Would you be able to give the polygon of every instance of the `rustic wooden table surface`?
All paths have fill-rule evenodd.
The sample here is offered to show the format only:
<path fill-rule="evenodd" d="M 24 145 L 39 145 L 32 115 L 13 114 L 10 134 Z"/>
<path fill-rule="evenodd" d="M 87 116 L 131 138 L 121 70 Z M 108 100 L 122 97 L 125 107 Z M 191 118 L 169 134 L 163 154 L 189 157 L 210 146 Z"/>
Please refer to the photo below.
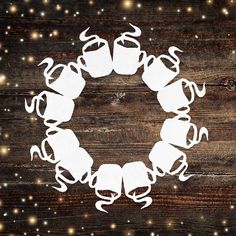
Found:
<path fill-rule="evenodd" d="M 236 235 L 236 110 L 236 1 L 94 1 L 47 1 L 31 0 L 13 1 L 1 0 L 0 5 L 0 147 L 0 235 L 161 235 Z M 30 99 L 35 95 L 46 89 L 42 68 L 36 65 L 46 57 L 51 57 L 58 63 L 66 63 L 76 60 L 84 43 L 79 41 L 79 33 L 90 26 L 90 32 L 98 35 L 109 41 L 110 46 L 119 33 L 130 30 L 128 23 L 136 24 L 143 32 L 139 39 L 141 46 L 148 54 L 159 55 L 166 52 L 173 44 L 184 51 L 179 56 L 181 60 L 181 71 L 177 79 L 182 77 L 193 81 L 200 85 L 205 82 L 207 91 L 203 98 L 197 98 L 191 106 L 190 114 L 194 123 L 199 127 L 204 126 L 209 129 L 209 141 L 204 140 L 199 144 L 186 151 L 189 165 L 187 173 L 195 175 L 186 182 L 180 182 L 176 176 L 167 176 L 158 179 L 150 194 L 153 199 L 152 205 L 140 211 L 140 205 L 123 196 L 112 205 L 106 207 L 108 214 L 98 211 L 94 205 L 98 198 L 88 186 L 79 184 L 71 185 L 66 193 L 60 193 L 51 187 L 56 184 L 54 165 L 37 158 L 31 162 L 29 151 L 32 145 L 41 143 L 45 136 L 45 127 L 41 118 L 37 118 L 36 114 L 27 114 L 24 108 L 24 98 Z M 136 75 L 128 77 L 114 74 L 100 79 L 94 79 L 84 72 L 86 86 L 80 97 L 75 101 L 76 108 L 71 121 L 61 126 L 73 129 L 84 148 L 90 153 L 94 160 L 94 171 L 103 163 L 114 163 L 122 165 L 127 162 L 139 160 L 149 165 L 148 155 L 154 143 L 160 140 L 160 129 L 166 117 L 173 117 L 174 113 L 165 113 L 157 102 L 156 93 L 149 90 L 141 79 L 142 67 Z"/>

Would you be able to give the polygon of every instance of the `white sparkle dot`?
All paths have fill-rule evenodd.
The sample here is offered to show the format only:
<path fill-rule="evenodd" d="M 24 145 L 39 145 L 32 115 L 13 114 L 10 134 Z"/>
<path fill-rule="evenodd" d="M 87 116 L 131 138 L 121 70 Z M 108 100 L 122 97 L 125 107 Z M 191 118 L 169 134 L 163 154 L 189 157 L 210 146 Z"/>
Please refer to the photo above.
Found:
<path fill-rule="evenodd" d="M 141 3 L 137 3 L 137 7 L 140 8 L 142 7 Z"/>
<path fill-rule="evenodd" d="M 44 225 L 48 225 L 48 222 L 46 221 L 43 222 Z"/>

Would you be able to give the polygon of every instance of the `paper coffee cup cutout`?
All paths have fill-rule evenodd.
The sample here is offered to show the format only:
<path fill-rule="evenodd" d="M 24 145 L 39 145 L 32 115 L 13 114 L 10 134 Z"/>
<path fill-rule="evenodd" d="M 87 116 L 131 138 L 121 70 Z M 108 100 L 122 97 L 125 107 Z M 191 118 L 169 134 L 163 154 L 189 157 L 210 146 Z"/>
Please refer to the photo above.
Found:
<path fill-rule="evenodd" d="M 152 163 L 155 174 L 160 177 L 163 177 L 166 173 L 170 175 L 175 175 L 179 173 L 179 180 L 181 181 L 185 181 L 189 179 L 192 175 L 185 176 L 184 174 L 188 167 L 187 161 L 186 154 L 169 144 L 162 141 L 158 141 L 154 146 L 151 151 L 149 155 L 149 159 Z M 178 168 L 174 170 L 172 170 L 173 167 L 176 162 L 180 163 L 179 164 Z"/>
<path fill-rule="evenodd" d="M 80 183 L 84 184 L 88 182 L 91 176 L 91 168 L 93 163 L 93 159 L 90 156 L 85 149 L 82 148 L 77 146 L 77 147 L 70 151 L 66 158 L 61 158 L 61 160 L 57 163 L 55 168 L 56 172 L 55 178 L 60 185 L 60 187 L 56 187 L 54 186 L 52 187 L 61 192 L 66 192 L 67 188 L 62 182 L 62 181 L 69 184 L 74 184 L 79 181 Z M 73 180 L 71 180 L 64 176 L 63 173 L 64 171 L 68 171 L 71 176 L 72 176 Z"/>
<path fill-rule="evenodd" d="M 33 156 L 36 152 L 42 160 L 45 160 L 53 164 L 54 164 L 64 159 L 69 158 L 67 157 L 76 150 L 77 150 L 80 145 L 80 144 L 76 136 L 72 130 L 68 129 L 61 129 L 56 127 L 51 129 L 51 134 L 48 133 L 46 138 L 42 141 L 41 145 L 41 149 L 37 146 L 36 145 L 32 146 L 30 151 L 31 155 L 31 160 L 33 160 Z M 48 153 L 47 149 L 47 145 L 52 151 L 52 153 Z"/>
<path fill-rule="evenodd" d="M 112 71 L 113 70 L 112 61 L 111 55 L 108 43 L 106 40 L 100 38 L 99 36 L 95 35 L 86 36 L 87 31 L 88 32 L 89 28 L 88 28 L 80 34 L 80 40 L 83 41 L 89 41 L 83 46 L 82 50 L 82 54 L 84 55 L 77 57 L 77 61 L 81 68 L 86 71 L 94 78 L 102 77 L 105 76 L 109 75 Z M 89 49 L 93 46 L 97 47 L 94 51 Z M 84 60 L 85 64 L 83 62 Z"/>
<path fill-rule="evenodd" d="M 122 75 L 132 75 L 136 73 L 138 68 L 143 65 L 144 62 L 146 58 L 146 52 L 141 50 L 140 47 L 140 43 L 135 39 L 131 37 L 137 37 L 141 35 L 141 31 L 138 27 L 131 24 L 129 25 L 136 31 L 132 32 L 128 32 L 122 33 L 123 34 L 119 37 L 115 39 L 113 49 L 113 67 L 115 72 Z M 132 47 L 127 45 L 131 43 Z"/>
<path fill-rule="evenodd" d="M 69 98 L 74 99 L 78 97 L 81 93 L 85 85 L 85 81 L 82 76 L 80 69 L 77 64 L 71 62 L 67 65 L 59 64 L 53 67 L 54 62 L 52 58 L 46 58 L 38 65 L 40 66 L 44 64 L 48 64 L 47 65 L 44 71 L 44 74 L 47 86 L 57 92 Z M 61 69 L 61 72 L 58 78 L 53 78 L 53 72 L 54 74 L 56 70 L 58 70 Z M 77 73 L 72 69 L 75 68 L 77 72 Z"/>
<path fill-rule="evenodd" d="M 36 108 L 36 111 L 37 115 L 44 119 L 44 124 L 47 126 L 51 126 L 51 125 L 55 126 L 61 124 L 59 123 L 65 122 L 70 120 L 72 116 L 74 108 L 74 104 L 73 100 L 61 95 L 46 91 L 42 91 L 39 95 L 33 97 L 33 98 L 30 105 L 27 104 L 26 99 L 25 102 L 25 108 L 28 113 L 32 113 Z M 40 110 L 40 103 L 43 103 L 41 102 L 46 102 L 46 107 L 43 113 Z"/>
<path fill-rule="evenodd" d="M 174 112 L 177 114 L 182 112 L 187 113 L 191 110 L 190 109 L 189 105 L 194 101 L 195 97 L 195 93 L 199 96 L 197 97 L 202 97 L 206 94 L 205 84 L 203 84 L 203 86 L 202 90 L 199 90 L 196 84 L 185 79 L 181 79 L 177 81 L 169 85 L 168 85 L 158 92 L 157 97 L 160 104 L 165 112 Z M 189 89 L 191 95 L 190 99 L 188 99 L 184 92 L 183 87 L 183 86 Z"/>
<path fill-rule="evenodd" d="M 89 182 L 89 184 L 91 188 L 95 188 L 95 192 L 98 197 L 102 199 L 95 204 L 96 208 L 99 210 L 107 213 L 107 211 L 103 209 L 102 205 L 109 205 L 111 204 L 121 196 L 122 182 L 122 170 L 120 166 L 116 164 L 104 164 L 99 167 L 99 168 L 97 172 L 95 172 L 94 176 L 93 174 Z M 110 191 L 110 196 L 105 196 L 101 194 L 101 191 Z"/>
<path fill-rule="evenodd" d="M 146 167 L 144 163 L 142 162 L 134 162 L 130 163 L 126 163 L 123 167 L 122 169 L 123 171 L 123 180 L 125 192 L 126 196 L 136 202 L 140 203 L 145 202 L 145 205 L 140 209 L 142 209 L 148 206 L 152 203 L 152 199 L 153 198 L 145 196 L 151 191 L 151 184 L 155 183 L 156 181 L 156 177 L 152 170 Z M 139 188 L 144 188 L 144 187 L 148 189 L 143 193 L 141 194 L 136 195 L 136 190 Z M 150 180 L 149 176 L 150 174 L 151 178 Z"/>
<path fill-rule="evenodd" d="M 156 58 L 155 56 L 151 55 L 145 60 L 144 67 L 144 71 L 142 75 L 142 78 L 145 84 L 153 91 L 159 91 L 162 89 L 172 80 L 178 75 L 180 71 L 179 66 L 180 62 L 179 58 L 175 53 L 176 51 L 181 52 L 183 52 L 181 50 L 176 47 L 173 46 L 168 49 L 168 51 L 171 56 L 165 55 L 163 54 Z M 165 64 L 162 59 L 164 59 L 169 61 L 174 65 L 170 68 L 169 69 Z"/>
<path fill-rule="evenodd" d="M 31 160 L 33 160 L 35 153 L 43 160 L 51 163 L 56 164 L 55 169 L 56 173 L 55 177 L 57 181 L 60 185 L 60 187 L 52 187 L 61 192 L 68 190 L 66 186 L 63 182 L 70 184 L 73 184 L 79 181 L 84 184 L 88 181 L 91 175 L 91 167 L 93 163 L 93 160 L 84 148 L 79 147 L 80 143 L 72 130 L 68 129 L 53 128 L 49 131 L 54 134 L 48 134 L 47 138 L 44 139 L 41 144 L 41 150 L 37 145 L 32 146 L 30 152 L 31 156 Z M 64 171 L 68 171 L 73 178 L 73 180 L 66 178 L 63 174 Z M 47 153 L 46 145 L 48 145 L 52 151 L 52 153 Z M 83 177 L 86 175 L 84 179 Z"/>
<path fill-rule="evenodd" d="M 181 114 L 171 119 L 166 119 L 161 129 L 160 135 L 162 140 L 168 143 L 181 147 L 188 149 L 195 145 L 199 143 L 204 135 L 206 136 L 206 139 L 208 139 L 208 130 L 204 127 L 200 128 L 200 130 L 198 130 L 196 125 L 192 123 L 190 123 L 190 116 L 186 115 L 181 115 Z M 188 133 L 190 130 L 191 127 L 193 130 L 193 136 L 192 138 L 188 138 Z"/>
<path fill-rule="evenodd" d="M 80 34 L 80 40 L 86 42 L 82 49 L 82 55 L 78 56 L 76 63 L 72 62 L 54 65 L 53 58 L 46 57 L 39 65 L 45 64 L 44 73 L 46 86 L 56 92 L 43 91 L 33 98 L 29 106 L 25 99 L 25 109 L 29 114 L 35 110 L 38 116 L 44 119 L 44 124 L 48 127 L 45 137 L 39 146 L 33 145 L 30 150 L 31 161 L 37 154 L 42 161 L 47 161 L 55 167 L 55 178 L 58 185 L 52 187 L 61 193 L 67 191 L 69 184 L 84 183 L 95 189 L 95 193 L 99 198 L 95 205 L 98 210 L 107 213 L 104 207 L 112 204 L 122 195 L 122 182 L 125 195 L 135 202 L 142 204 L 142 209 L 152 204 L 152 198 L 148 196 L 154 183 L 160 178 L 167 174 L 172 176 L 177 175 L 180 181 L 186 181 L 192 176 L 185 173 L 188 167 L 186 154 L 177 148 L 181 147 L 187 149 L 200 142 L 204 134 L 208 140 L 208 130 L 204 127 L 198 129 L 196 125 L 190 122 L 192 118 L 187 114 L 190 110 L 190 105 L 197 97 L 203 97 L 206 92 L 205 83 L 201 89 L 192 81 L 185 79 L 180 79 L 175 82 L 171 81 L 180 73 L 180 58 L 175 54 L 182 51 L 174 46 L 168 48 L 169 55 L 161 55 L 157 57 L 153 55 L 147 57 L 146 52 L 141 50 L 140 42 L 136 39 L 141 35 L 141 30 L 136 26 L 130 24 L 134 32 L 125 32 L 114 40 L 112 57 L 108 42 L 97 35 L 87 35 L 89 27 Z M 85 86 L 85 81 L 80 70 L 86 70 L 93 79 L 109 75 L 113 70 L 120 75 L 133 75 L 143 65 L 142 79 L 151 90 L 158 92 L 157 99 L 165 112 L 175 112 L 177 116 L 165 120 L 160 132 L 161 141 L 156 142 L 149 154 L 149 159 L 152 165 L 152 169 L 147 168 L 142 161 L 138 161 L 126 163 L 122 168 L 116 164 L 103 164 L 92 174 L 93 159 L 85 149 L 81 147 L 78 139 L 73 131 L 69 129 L 64 129 L 57 127 L 62 123 L 70 120 L 75 107 L 73 99 L 78 98 Z M 191 96 L 185 96 L 186 88 L 188 91 Z M 166 61 L 170 64 L 173 66 L 167 66 Z"/>

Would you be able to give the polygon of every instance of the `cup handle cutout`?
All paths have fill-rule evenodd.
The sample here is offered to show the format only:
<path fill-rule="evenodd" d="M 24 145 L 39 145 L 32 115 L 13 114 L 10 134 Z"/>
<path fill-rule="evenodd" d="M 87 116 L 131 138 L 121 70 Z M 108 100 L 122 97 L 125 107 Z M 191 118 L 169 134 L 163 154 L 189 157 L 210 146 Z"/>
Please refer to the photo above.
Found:
<path fill-rule="evenodd" d="M 58 177 L 66 183 L 70 184 L 74 184 L 79 180 L 73 179 L 75 180 L 70 180 L 61 174 L 66 170 L 60 170 L 60 167 L 64 167 L 60 165 L 60 162 L 58 162 L 55 167 L 56 172 L 58 175 Z M 70 171 L 68 170 L 67 170 L 68 172 Z"/>
<path fill-rule="evenodd" d="M 90 170 L 86 173 L 87 177 L 86 175 L 85 179 L 82 180 L 82 178 L 80 182 L 83 184 L 87 183 L 90 179 L 91 177 L 91 170 Z M 83 177 L 83 176 L 82 175 L 82 177 Z"/>
<path fill-rule="evenodd" d="M 72 69 L 70 68 L 75 68 L 77 72 L 75 73 L 80 74 L 81 74 L 81 70 L 79 69 L 81 69 L 79 64 L 74 62 L 70 62 L 68 65 L 69 68 Z"/>
<path fill-rule="evenodd" d="M 154 172 L 158 177 L 162 177 L 165 176 L 165 172 L 163 172 L 161 173 L 153 163 L 153 168 Z"/>
<path fill-rule="evenodd" d="M 58 133 L 59 132 L 63 130 L 63 129 L 60 128 L 56 126 L 53 126 L 49 127 L 46 131 L 46 135 L 49 136 L 53 135 L 54 133 Z M 50 134 L 52 131 L 53 133 L 53 134 Z"/>
<path fill-rule="evenodd" d="M 46 126 L 52 128 L 50 127 L 55 127 L 62 123 L 61 121 L 48 122 L 51 120 L 49 119 L 50 120 L 45 119 L 44 122 L 44 123 Z"/>
<path fill-rule="evenodd" d="M 151 180 L 151 184 L 154 184 L 156 181 L 156 176 L 153 170 L 152 170 L 148 168 L 147 167 L 147 172 L 151 175 L 152 179 Z"/>
<path fill-rule="evenodd" d="M 78 57 L 77 60 L 78 66 L 82 69 L 86 71 L 88 71 L 88 70 L 87 68 L 85 63 L 84 65 L 81 59 L 83 59 L 83 57 L 82 55 Z"/>
<path fill-rule="evenodd" d="M 140 54 L 141 57 L 142 55 L 141 61 L 139 61 L 138 67 L 142 66 L 143 65 L 145 61 L 147 56 L 146 51 L 141 51 Z"/>
<path fill-rule="evenodd" d="M 54 164 L 58 162 L 59 161 L 55 161 L 57 160 L 51 158 L 52 156 L 52 154 L 48 155 L 45 148 L 45 143 L 47 138 L 43 140 L 41 144 L 41 150 L 43 154 L 44 157 L 48 157 L 46 160 L 51 163 Z"/>
<path fill-rule="evenodd" d="M 93 188 L 96 186 L 96 180 L 94 184 L 93 183 L 96 178 L 97 178 L 98 172 L 97 171 L 92 175 L 90 177 L 89 181 L 89 185 L 92 189 Z"/>
<path fill-rule="evenodd" d="M 149 55 L 145 60 L 144 65 L 144 69 L 145 71 L 148 67 L 149 66 L 151 65 L 156 58 L 154 55 Z"/>
<path fill-rule="evenodd" d="M 191 121 L 191 117 L 187 114 L 185 113 L 181 113 L 179 114 L 173 118 L 173 119 L 177 120 L 186 119 L 186 122 L 190 122 Z"/>
<path fill-rule="evenodd" d="M 185 107 L 182 107 L 178 109 L 172 111 L 175 113 L 179 115 L 183 115 L 189 113 L 190 111 L 190 107 L 189 106 L 185 106 Z M 184 108 L 184 110 L 182 109 Z"/>

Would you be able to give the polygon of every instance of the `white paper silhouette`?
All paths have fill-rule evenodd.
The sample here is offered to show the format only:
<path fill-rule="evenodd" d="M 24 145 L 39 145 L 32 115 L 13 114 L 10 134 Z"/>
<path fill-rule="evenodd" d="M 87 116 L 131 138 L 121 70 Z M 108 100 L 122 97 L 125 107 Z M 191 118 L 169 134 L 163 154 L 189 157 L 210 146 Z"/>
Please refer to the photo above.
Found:
<path fill-rule="evenodd" d="M 140 50 L 140 43 L 135 39 L 131 37 L 137 37 L 141 35 L 141 31 L 138 27 L 131 24 L 130 24 L 134 29 L 136 31 L 132 32 L 128 32 L 122 33 L 123 34 L 119 37 L 115 39 L 113 49 L 113 67 L 115 72 L 122 75 L 132 75 L 136 73 L 138 68 L 143 65 L 144 62 L 146 58 L 146 52 Z M 133 47 L 127 47 L 125 46 L 127 42 L 132 43 Z"/>
<path fill-rule="evenodd" d="M 95 193 L 100 199 L 95 205 L 97 209 L 107 213 L 103 206 L 112 204 L 121 196 L 123 183 L 125 195 L 137 203 L 143 203 L 142 209 L 152 204 L 152 198 L 147 196 L 151 190 L 151 185 L 156 182 L 156 178 L 162 177 L 166 174 L 172 175 L 178 175 L 180 181 L 187 181 L 192 175 L 185 175 L 188 166 L 186 154 L 176 147 L 190 148 L 201 141 L 204 134 L 208 140 L 208 130 L 203 126 L 199 131 L 196 125 L 190 122 L 191 117 L 187 114 L 190 110 L 190 104 L 195 100 L 195 94 L 199 97 L 204 96 L 206 91 L 204 83 L 201 91 L 194 82 L 182 79 L 175 82 L 171 81 L 180 73 L 179 65 L 180 61 L 175 52 L 183 52 L 174 45 L 168 49 L 169 55 L 152 56 L 147 57 L 146 52 L 141 50 L 140 44 L 135 37 L 141 36 L 141 30 L 130 23 L 135 32 L 125 32 L 113 42 L 113 60 L 110 51 L 108 42 L 97 35 L 86 36 L 89 27 L 80 34 L 80 41 L 87 41 L 82 49 L 82 55 L 77 58 L 77 63 L 70 62 L 66 65 L 61 64 L 55 65 L 52 58 L 45 58 L 39 65 L 46 64 L 44 71 L 45 82 L 48 87 L 56 92 L 43 91 L 33 98 L 29 106 L 25 99 L 25 108 L 28 113 L 35 111 L 44 120 L 44 124 L 49 127 L 46 131 L 46 137 L 39 146 L 33 145 L 30 150 L 31 161 L 37 153 L 41 159 L 55 165 L 55 178 L 59 186 L 53 186 L 57 190 L 64 193 L 67 189 L 67 184 L 88 183 L 91 188 L 95 188 Z M 152 164 L 152 170 L 146 167 L 142 161 L 127 163 L 122 168 L 115 164 L 102 164 L 96 172 L 92 175 L 93 160 L 85 149 L 81 147 L 75 133 L 69 129 L 60 129 L 58 125 L 71 119 L 75 107 L 73 99 L 77 98 L 85 87 L 85 82 L 80 69 L 87 71 L 94 78 L 109 75 L 114 68 L 116 73 L 123 75 L 133 75 L 144 64 L 142 79 L 151 90 L 158 91 L 157 98 L 164 111 L 179 114 L 173 118 L 166 119 L 161 129 L 160 135 L 162 140 L 156 143 L 149 154 L 149 159 Z M 187 88 L 190 93 L 190 99 L 185 93 Z M 170 64 L 174 66 L 167 66 L 166 61 Z"/>
<path fill-rule="evenodd" d="M 179 67 L 180 60 L 179 59 L 175 52 L 176 51 L 182 52 L 181 50 L 176 47 L 173 46 L 168 49 L 169 54 L 173 57 L 171 57 L 163 54 L 156 58 L 156 57 L 152 55 L 148 56 L 144 64 L 144 71 L 142 75 L 142 78 L 144 82 L 151 90 L 155 91 L 159 91 L 165 87 L 168 83 L 178 75 L 180 70 Z M 169 61 L 174 65 L 170 68 L 167 67 L 161 59 L 165 59 Z"/>
<path fill-rule="evenodd" d="M 122 171 L 123 169 L 123 180 L 125 192 L 126 196 L 134 201 L 139 203 L 141 202 L 145 202 L 145 205 L 140 209 L 142 209 L 148 206 L 152 203 L 152 199 L 151 197 L 147 197 L 147 195 L 151 190 L 151 184 L 155 183 L 156 181 L 156 177 L 152 170 L 146 167 L 144 163 L 139 161 L 135 162 L 129 163 L 127 163 L 123 166 Z M 146 187 L 147 189 L 144 193 L 140 194 L 136 194 L 137 189 L 140 188 L 144 188 L 142 187 Z M 152 179 L 150 181 L 149 176 L 149 174 Z"/>
<path fill-rule="evenodd" d="M 30 152 L 31 156 L 31 160 L 33 160 L 33 157 L 34 153 L 37 153 L 41 159 L 49 162 L 53 164 L 54 164 L 63 159 L 69 158 L 68 157 L 68 155 L 75 150 L 77 150 L 80 145 L 80 144 L 76 136 L 72 130 L 68 129 L 62 129 L 55 127 L 54 127 L 49 130 L 47 130 L 47 137 L 42 141 L 41 145 L 41 149 L 37 146 L 36 145 L 32 146 Z M 54 153 L 48 153 L 46 149 L 47 144 L 53 152 Z"/>
<path fill-rule="evenodd" d="M 98 197 L 102 199 L 102 200 L 96 202 L 95 207 L 99 210 L 107 213 L 107 211 L 103 209 L 102 205 L 109 205 L 111 204 L 117 199 L 121 196 L 122 182 L 122 169 L 119 165 L 115 164 L 103 164 L 99 167 L 98 171 L 93 174 L 89 182 L 89 184 L 91 188 L 95 188 L 95 192 Z M 101 191 L 105 191 L 107 190 L 111 192 L 111 196 L 105 196 L 100 193 Z"/>
<path fill-rule="evenodd" d="M 46 79 L 46 85 L 50 88 L 63 95 L 69 98 L 74 99 L 78 97 L 81 93 L 85 85 L 85 81 L 82 76 L 80 69 L 76 63 L 70 62 L 68 65 L 58 64 L 53 67 L 54 62 L 52 58 L 45 58 L 39 65 L 47 64 L 47 66 L 44 71 L 45 81 Z M 53 73 L 60 69 L 62 70 L 58 78 L 54 79 L 53 77 Z M 76 69 L 77 73 L 72 70 L 72 67 Z"/>
<path fill-rule="evenodd" d="M 188 167 L 187 161 L 186 154 L 169 144 L 162 141 L 158 141 L 154 146 L 151 151 L 149 155 L 149 159 L 152 163 L 155 174 L 160 177 L 164 176 L 167 173 L 171 175 L 175 175 L 179 173 L 179 180 L 181 181 L 185 181 L 189 179 L 192 175 L 185 176 L 184 174 Z M 177 161 L 180 165 L 174 170 L 172 170 L 173 166 Z"/>
<path fill-rule="evenodd" d="M 113 68 L 112 64 L 112 60 L 110 51 L 109 46 L 107 41 L 103 39 L 96 35 L 95 35 L 86 36 L 86 34 L 89 29 L 88 27 L 87 29 L 83 31 L 80 35 L 80 40 L 83 41 L 89 41 L 83 46 L 82 50 L 82 54 L 84 55 L 77 57 L 77 61 L 81 68 L 86 71 L 94 78 L 102 77 L 108 75 L 112 72 Z M 91 46 L 95 46 L 98 48 L 94 50 L 90 50 Z M 82 60 L 82 58 L 85 62 L 85 65 Z"/>
<path fill-rule="evenodd" d="M 48 126 L 54 125 L 55 126 L 63 122 L 69 121 L 71 119 L 74 109 L 74 104 L 73 100 L 70 99 L 61 95 L 46 91 L 42 91 L 39 95 L 33 97 L 32 102 L 31 100 L 31 105 L 28 105 L 26 99 L 25 100 L 25 108 L 28 113 L 32 113 L 36 108 L 37 115 L 44 119 L 44 123 L 47 127 Z M 46 102 L 46 107 L 43 113 L 40 110 L 40 103 L 43 103 L 41 102 Z"/>
<path fill-rule="evenodd" d="M 181 79 L 177 81 L 169 85 L 168 85 L 158 92 L 157 97 L 160 104 L 165 112 L 173 112 L 177 113 L 177 114 L 182 112 L 187 113 L 191 110 L 190 109 L 189 105 L 194 101 L 195 97 L 195 92 L 199 97 L 203 97 L 206 93 L 205 84 L 203 84 L 203 86 L 202 90 L 199 90 L 196 84 L 185 79 Z M 184 92 L 183 87 L 187 88 L 190 90 L 191 96 L 190 101 L 187 97 Z"/>
<path fill-rule="evenodd" d="M 203 135 L 205 135 L 208 140 L 208 130 L 204 127 L 203 127 L 198 131 L 196 124 L 190 123 L 190 116 L 185 114 L 181 114 L 171 119 L 166 119 L 161 129 L 160 135 L 162 140 L 168 143 L 188 149 L 197 144 L 201 141 Z M 191 127 L 193 130 L 193 136 L 192 138 L 188 138 L 188 134 L 190 130 Z"/>

